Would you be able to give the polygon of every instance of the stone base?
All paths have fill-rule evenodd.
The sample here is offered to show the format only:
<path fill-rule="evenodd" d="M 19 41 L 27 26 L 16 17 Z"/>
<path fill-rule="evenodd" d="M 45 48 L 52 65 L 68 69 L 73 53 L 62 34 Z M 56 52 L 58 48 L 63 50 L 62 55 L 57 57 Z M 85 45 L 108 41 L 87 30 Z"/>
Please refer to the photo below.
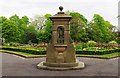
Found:
<path fill-rule="evenodd" d="M 57 67 L 56 66 L 54 67 L 44 65 L 45 61 L 42 62 L 37 65 L 37 68 L 41 69 L 50 70 L 56 70 L 60 71 L 69 70 L 74 70 L 81 69 L 85 67 L 85 64 L 82 62 L 77 61 L 76 63 L 79 64 L 77 66 L 69 67 L 65 66 L 64 68 L 64 65 L 64 64 L 60 64 L 62 65 L 63 65 L 63 66 Z M 58 65 L 60 65 L 59 63 Z M 66 65 L 67 64 L 65 64 L 65 65 Z"/>

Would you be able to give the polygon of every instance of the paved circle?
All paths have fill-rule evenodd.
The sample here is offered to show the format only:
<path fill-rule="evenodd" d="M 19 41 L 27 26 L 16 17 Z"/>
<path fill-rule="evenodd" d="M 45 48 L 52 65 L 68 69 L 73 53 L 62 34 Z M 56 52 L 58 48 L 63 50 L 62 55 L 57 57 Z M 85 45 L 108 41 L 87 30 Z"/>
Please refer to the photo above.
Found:
<path fill-rule="evenodd" d="M 45 57 L 41 58 L 25 58 L 10 54 L 2 53 L 2 75 L 5 76 L 118 76 L 118 58 L 110 59 L 100 59 L 92 58 L 78 57 L 77 59 L 80 61 L 84 62 L 86 66 L 84 69 L 80 70 L 76 70 L 62 71 L 53 71 L 38 69 L 36 68 L 37 64 L 43 61 L 44 59 L 45 61 Z"/>

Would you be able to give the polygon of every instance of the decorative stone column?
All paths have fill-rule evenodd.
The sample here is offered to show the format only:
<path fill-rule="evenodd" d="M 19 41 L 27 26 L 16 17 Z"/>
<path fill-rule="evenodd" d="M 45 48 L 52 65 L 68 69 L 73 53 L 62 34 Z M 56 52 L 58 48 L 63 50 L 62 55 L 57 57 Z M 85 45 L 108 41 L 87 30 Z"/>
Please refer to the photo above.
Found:
<path fill-rule="evenodd" d="M 50 17 L 50 19 L 51 19 L 53 23 L 52 30 L 52 39 L 51 39 L 52 41 L 48 44 L 46 56 L 46 61 L 42 62 L 37 65 L 38 68 L 44 69 L 59 70 L 77 69 L 84 68 L 84 63 L 82 62 L 78 62 L 80 61 L 76 60 L 75 51 L 74 47 L 70 40 L 70 29 L 69 31 L 70 27 L 70 21 L 72 18 L 71 16 L 67 15 L 63 12 L 62 13 L 63 7 L 61 6 L 59 7 L 60 11 L 61 12 L 59 12 L 53 16 Z"/>

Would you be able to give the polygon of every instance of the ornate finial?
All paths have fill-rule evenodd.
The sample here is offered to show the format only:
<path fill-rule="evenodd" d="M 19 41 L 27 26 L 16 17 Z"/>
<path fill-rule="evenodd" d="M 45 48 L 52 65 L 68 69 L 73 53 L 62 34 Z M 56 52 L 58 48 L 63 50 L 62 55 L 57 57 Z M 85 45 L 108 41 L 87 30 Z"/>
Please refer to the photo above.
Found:
<path fill-rule="evenodd" d="M 63 7 L 64 6 L 61 6 L 60 5 L 59 9 L 62 13 Z"/>

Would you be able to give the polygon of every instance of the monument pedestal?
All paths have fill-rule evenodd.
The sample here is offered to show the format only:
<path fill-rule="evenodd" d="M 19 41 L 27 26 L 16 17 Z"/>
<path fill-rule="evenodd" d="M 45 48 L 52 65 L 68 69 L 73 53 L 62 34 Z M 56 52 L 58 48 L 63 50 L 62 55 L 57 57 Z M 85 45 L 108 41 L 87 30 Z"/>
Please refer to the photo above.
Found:
<path fill-rule="evenodd" d="M 67 70 L 72 70 L 81 69 L 85 67 L 85 64 L 84 63 L 77 60 L 76 60 L 74 47 L 73 46 L 72 44 L 64 45 L 59 45 L 49 44 L 47 50 L 47 54 L 46 61 L 44 61 L 38 64 L 37 67 L 37 68 L 41 69 L 54 70 L 60 70 L 58 71 Z"/>
<path fill-rule="evenodd" d="M 38 70 L 39 69 L 50 70 L 62 71 L 67 70 L 75 70 L 82 69 L 86 66 L 85 65 L 83 62 L 79 62 L 77 59 L 76 63 L 48 63 L 50 64 L 45 63 L 45 61 L 42 62 L 37 65 Z M 74 66 L 73 67 L 73 65 L 74 65 Z"/>

